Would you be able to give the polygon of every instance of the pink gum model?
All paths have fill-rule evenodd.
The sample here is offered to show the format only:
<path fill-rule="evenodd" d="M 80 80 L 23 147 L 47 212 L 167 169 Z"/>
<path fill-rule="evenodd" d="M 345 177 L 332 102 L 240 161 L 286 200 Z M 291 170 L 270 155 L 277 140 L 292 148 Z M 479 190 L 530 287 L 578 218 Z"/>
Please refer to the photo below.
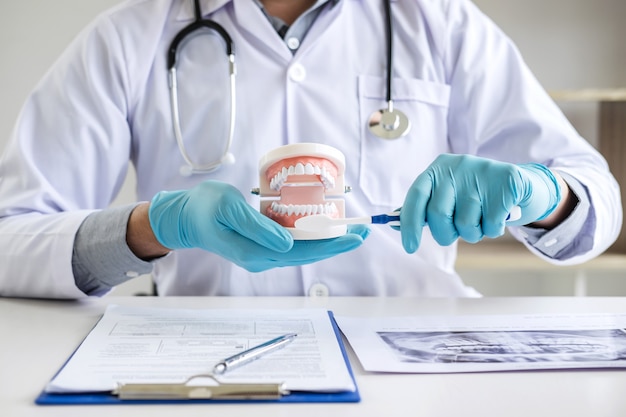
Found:
<path fill-rule="evenodd" d="M 261 198 L 260 211 L 286 228 L 298 240 L 310 240 L 330 238 L 340 236 L 346 233 L 347 229 L 345 225 L 319 231 L 305 231 L 294 228 L 294 222 L 299 218 L 310 215 L 323 214 L 338 218 L 345 218 L 345 204 L 342 198 L 346 189 L 344 182 L 345 156 L 338 150 L 330 146 L 316 143 L 299 143 L 282 146 L 271 151 L 262 157 L 259 163 L 260 184 L 259 193 Z"/>

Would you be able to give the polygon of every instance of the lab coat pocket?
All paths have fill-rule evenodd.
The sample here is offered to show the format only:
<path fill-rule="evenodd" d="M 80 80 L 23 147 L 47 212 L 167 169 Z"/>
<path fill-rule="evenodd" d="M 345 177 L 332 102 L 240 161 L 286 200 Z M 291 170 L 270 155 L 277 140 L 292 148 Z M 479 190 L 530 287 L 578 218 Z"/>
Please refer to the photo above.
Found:
<path fill-rule="evenodd" d="M 418 79 L 394 78 L 392 82 L 392 98 L 395 109 L 403 112 L 409 119 L 411 126 L 409 132 L 404 136 L 397 139 L 383 139 L 374 135 L 368 128 L 371 115 L 376 111 L 387 107 L 386 96 L 386 78 L 362 75 L 358 81 L 361 128 L 361 155 L 359 179 L 359 186 L 370 202 L 381 209 L 401 207 L 408 189 L 418 174 L 424 170 L 436 156 L 449 150 L 447 135 L 448 131 L 447 124 L 450 89 L 448 85 Z"/>

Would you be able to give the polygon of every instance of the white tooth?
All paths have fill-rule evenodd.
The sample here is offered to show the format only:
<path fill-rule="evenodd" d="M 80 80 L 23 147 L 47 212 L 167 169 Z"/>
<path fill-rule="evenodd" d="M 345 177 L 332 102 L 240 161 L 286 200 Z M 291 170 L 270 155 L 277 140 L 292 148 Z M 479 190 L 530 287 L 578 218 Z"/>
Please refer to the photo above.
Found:
<path fill-rule="evenodd" d="M 271 206 L 271 210 L 276 212 L 277 210 L 277 204 L 276 202 L 272 202 Z"/>
<path fill-rule="evenodd" d="M 296 205 L 294 208 L 294 214 L 297 216 L 301 216 L 299 215 L 303 214 L 302 207 L 304 206 L 300 205 Z"/>
<path fill-rule="evenodd" d="M 310 204 L 308 204 L 307 206 L 306 204 L 306 209 L 305 214 L 307 215 L 311 215 L 312 211 L 312 207 L 314 207 Z"/>
<path fill-rule="evenodd" d="M 286 167 L 283 167 L 281 171 L 281 174 L 283 178 L 287 177 L 288 175 L 288 171 Z"/>
<path fill-rule="evenodd" d="M 290 166 L 288 169 L 288 175 L 293 175 L 295 172 L 295 168 L 294 166 Z"/>
<path fill-rule="evenodd" d="M 298 175 L 304 175 L 305 173 L 305 169 L 303 164 L 301 163 L 297 163 L 295 169 L 295 174 Z"/>
<path fill-rule="evenodd" d="M 334 179 L 326 169 L 325 167 L 322 167 L 320 175 L 320 178 L 325 188 L 328 189 L 334 188 L 335 184 Z"/>
<path fill-rule="evenodd" d="M 324 206 L 321 204 L 319 204 L 318 207 L 318 214 L 325 214 L 324 210 Z"/>
<path fill-rule="evenodd" d="M 314 173 L 315 175 L 319 175 L 321 174 L 321 170 L 319 166 L 315 166 L 314 169 Z"/>
<path fill-rule="evenodd" d="M 276 202 L 275 202 L 273 203 L 272 204 L 272 210 L 278 214 L 282 214 L 282 205 Z"/>
<path fill-rule="evenodd" d="M 270 183 L 270 188 L 275 191 L 279 191 L 281 184 L 282 186 L 279 175 L 278 173 L 272 180 Z"/>
<path fill-rule="evenodd" d="M 314 169 L 312 164 L 311 163 L 307 163 L 304 168 L 305 168 L 305 174 L 309 175 L 313 175 L 314 173 Z"/>
<path fill-rule="evenodd" d="M 287 215 L 291 216 L 292 214 L 293 216 L 294 210 L 294 206 L 291 204 L 290 203 L 287 207 Z"/>

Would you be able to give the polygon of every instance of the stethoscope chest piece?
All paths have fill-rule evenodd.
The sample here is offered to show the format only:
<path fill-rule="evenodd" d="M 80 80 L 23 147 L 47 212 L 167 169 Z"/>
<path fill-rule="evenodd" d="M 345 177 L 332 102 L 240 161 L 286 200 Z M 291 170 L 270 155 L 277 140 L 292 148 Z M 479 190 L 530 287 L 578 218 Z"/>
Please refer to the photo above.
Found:
<path fill-rule="evenodd" d="M 387 50 L 386 93 L 386 97 L 387 107 L 373 112 L 368 121 L 368 127 L 371 133 L 380 138 L 390 140 L 401 138 L 407 134 L 412 126 L 406 114 L 394 108 L 394 103 L 392 97 L 393 50 L 393 25 L 391 9 L 391 0 L 383 1 L 385 12 Z"/>
<path fill-rule="evenodd" d="M 406 135 L 410 130 L 411 126 L 410 121 L 404 113 L 396 109 L 394 109 L 392 104 L 390 103 L 388 108 L 375 111 L 370 117 L 368 124 L 369 130 L 375 135 L 383 139 L 397 139 Z"/>

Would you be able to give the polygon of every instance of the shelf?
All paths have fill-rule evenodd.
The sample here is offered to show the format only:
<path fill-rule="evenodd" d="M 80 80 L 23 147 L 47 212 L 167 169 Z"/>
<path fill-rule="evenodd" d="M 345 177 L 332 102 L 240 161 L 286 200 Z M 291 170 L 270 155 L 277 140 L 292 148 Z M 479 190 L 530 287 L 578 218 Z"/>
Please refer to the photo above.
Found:
<path fill-rule="evenodd" d="M 549 93 L 552 98 L 556 101 L 591 101 L 595 102 L 614 101 L 626 101 L 626 88 L 621 88 L 617 89 L 591 89 L 569 90 L 556 90 Z"/>
<path fill-rule="evenodd" d="M 567 271 L 588 270 L 608 272 L 619 271 L 626 271 L 626 255 L 608 252 L 582 264 L 566 266 L 552 264 L 536 256 L 520 243 L 511 239 L 496 239 L 494 240 L 486 240 L 476 244 L 471 244 L 460 241 L 456 266 L 457 270 L 499 271 L 513 268 L 517 271 Z"/>

